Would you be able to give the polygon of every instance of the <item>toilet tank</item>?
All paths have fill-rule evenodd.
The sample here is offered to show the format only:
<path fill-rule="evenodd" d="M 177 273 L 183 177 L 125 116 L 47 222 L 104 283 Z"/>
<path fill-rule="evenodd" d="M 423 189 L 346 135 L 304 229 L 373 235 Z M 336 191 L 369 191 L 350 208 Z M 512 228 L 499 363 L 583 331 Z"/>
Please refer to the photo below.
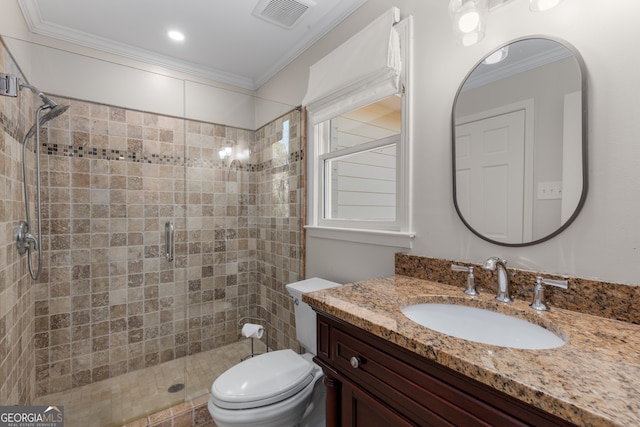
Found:
<path fill-rule="evenodd" d="M 310 306 L 302 301 L 302 294 L 339 286 L 341 284 L 318 278 L 312 278 L 285 285 L 286 289 L 293 298 L 296 324 L 296 336 L 298 340 L 308 353 L 316 354 L 316 314 Z"/>

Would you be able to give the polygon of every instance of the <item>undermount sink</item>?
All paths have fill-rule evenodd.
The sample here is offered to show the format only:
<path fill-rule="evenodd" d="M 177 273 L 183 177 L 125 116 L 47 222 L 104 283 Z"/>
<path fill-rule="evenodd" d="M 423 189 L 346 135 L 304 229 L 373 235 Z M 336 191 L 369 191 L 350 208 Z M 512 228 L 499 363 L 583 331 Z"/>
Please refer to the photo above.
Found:
<path fill-rule="evenodd" d="M 411 320 L 427 328 L 458 338 L 480 343 L 510 348 L 538 350 L 562 347 L 566 342 L 557 335 L 543 327 L 518 318 L 497 312 L 463 305 L 435 303 L 425 303 L 412 305 L 401 309 L 402 313 Z"/>

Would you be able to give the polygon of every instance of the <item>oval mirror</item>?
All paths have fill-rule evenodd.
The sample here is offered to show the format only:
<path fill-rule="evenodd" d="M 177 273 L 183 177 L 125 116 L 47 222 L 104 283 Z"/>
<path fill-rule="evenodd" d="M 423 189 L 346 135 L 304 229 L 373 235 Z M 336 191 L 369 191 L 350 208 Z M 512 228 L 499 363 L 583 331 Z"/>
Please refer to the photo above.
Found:
<path fill-rule="evenodd" d="M 507 246 L 524 246 L 542 242 L 558 234 L 575 219 L 585 200 L 587 188 L 586 109 L 585 74 L 582 60 L 574 49 L 560 42 L 544 38 L 528 38 L 515 41 L 499 48 L 481 60 L 463 82 L 455 99 L 452 116 L 454 204 L 461 219 L 476 235 L 490 242 Z"/>

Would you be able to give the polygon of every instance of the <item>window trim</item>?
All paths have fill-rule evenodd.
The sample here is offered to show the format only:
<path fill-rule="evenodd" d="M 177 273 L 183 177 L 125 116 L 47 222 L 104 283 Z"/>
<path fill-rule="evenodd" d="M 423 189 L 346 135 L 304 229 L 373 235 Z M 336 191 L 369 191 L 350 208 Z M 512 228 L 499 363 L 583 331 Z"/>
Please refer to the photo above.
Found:
<path fill-rule="evenodd" d="M 319 172 L 319 177 L 322 181 L 322 187 L 318 190 L 323 193 L 318 195 L 318 225 L 328 227 L 352 228 L 356 229 L 363 228 L 369 228 L 377 230 L 400 231 L 401 224 L 399 219 L 401 208 L 398 197 L 401 190 L 397 171 L 400 166 L 400 159 L 398 153 L 402 140 L 401 134 L 370 141 L 354 146 L 334 151 L 330 151 L 330 141 L 326 140 L 321 142 L 324 146 L 322 152 L 318 157 L 317 162 L 317 168 Z M 394 220 L 357 219 L 327 218 L 325 213 L 332 207 L 331 200 L 331 176 L 329 172 L 327 161 L 337 159 L 355 154 L 362 153 L 379 148 L 387 147 L 390 146 L 396 146 L 396 190 L 396 198 Z M 329 122 L 324 122 L 318 126 L 323 126 Z M 368 227 L 363 227 L 363 225 L 368 225 Z"/>
<path fill-rule="evenodd" d="M 389 227 L 390 221 L 352 220 L 323 219 L 324 160 L 329 157 L 328 148 L 322 144 L 329 144 L 329 121 L 319 122 L 312 111 L 308 111 L 308 155 L 307 163 L 308 173 L 307 177 L 308 183 L 308 215 L 306 228 L 310 237 L 314 237 L 406 248 L 411 248 L 415 234 L 412 230 L 412 190 L 411 176 L 412 130 L 411 85 L 412 19 L 411 15 L 395 25 L 400 37 L 403 64 L 400 78 L 401 92 L 401 128 L 400 139 L 397 145 L 397 180 L 396 219 L 393 226 Z"/>

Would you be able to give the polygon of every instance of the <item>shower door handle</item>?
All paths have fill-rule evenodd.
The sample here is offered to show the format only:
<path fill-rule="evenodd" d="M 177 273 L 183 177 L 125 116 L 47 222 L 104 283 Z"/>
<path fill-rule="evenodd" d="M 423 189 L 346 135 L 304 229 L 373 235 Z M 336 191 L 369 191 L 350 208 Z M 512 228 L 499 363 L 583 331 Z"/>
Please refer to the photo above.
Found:
<path fill-rule="evenodd" d="M 167 221 L 165 224 L 165 251 L 164 256 L 167 261 L 172 262 L 174 258 L 174 238 L 175 232 L 174 225 L 172 221 Z"/>

